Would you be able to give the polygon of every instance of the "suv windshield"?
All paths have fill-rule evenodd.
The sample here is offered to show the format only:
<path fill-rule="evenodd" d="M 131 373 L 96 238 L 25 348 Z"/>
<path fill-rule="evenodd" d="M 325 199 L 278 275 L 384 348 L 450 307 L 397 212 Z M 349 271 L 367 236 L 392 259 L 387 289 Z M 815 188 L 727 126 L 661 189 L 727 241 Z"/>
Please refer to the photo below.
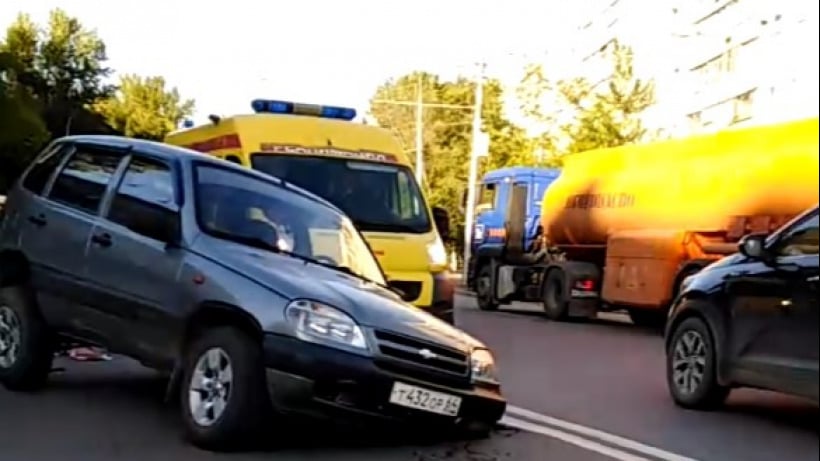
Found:
<path fill-rule="evenodd" d="M 265 248 L 322 264 L 340 268 L 381 285 L 386 284 L 383 275 L 369 248 L 348 218 L 337 211 L 317 201 L 288 190 L 278 184 L 224 168 L 199 164 L 196 168 L 196 209 L 197 219 L 204 232 L 216 237 Z"/>
<path fill-rule="evenodd" d="M 252 168 L 280 178 L 320 196 L 333 203 L 344 211 L 361 231 L 424 233 L 432 229 L 426 206 L 411 170 L 404 166 L 321 157 L 262 154 L 253 154 L 252 159 Z"/>

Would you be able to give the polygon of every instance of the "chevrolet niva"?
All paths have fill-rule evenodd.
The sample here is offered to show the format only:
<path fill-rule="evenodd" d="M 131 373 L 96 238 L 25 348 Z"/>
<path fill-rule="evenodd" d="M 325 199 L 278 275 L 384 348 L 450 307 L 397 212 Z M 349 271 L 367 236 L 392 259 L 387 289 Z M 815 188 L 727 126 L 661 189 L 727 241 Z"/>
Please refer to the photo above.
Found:
<path fill-rule="evenodd" d="M 168 391 L 179 396 L 185 433 L 194 445 L 214 450 L 241 447 L 250 435 L 289 414 L 394 422 L 460 428 L 485 435 L 506 411 L 491 352 L 479 340 L 407 303 L 386 287 L 384 274 L 366 243 L 348 218 L 328 202 L 276 178 L 169 145 L 118 137 L 76 136 L 57 139 L 32 163 L 9 193 L 0 232 L 0 382 L 9 390 L 33 391 L 46 385 L 55 352 L 68 343 L 102 346 L 170 375 Z"/>

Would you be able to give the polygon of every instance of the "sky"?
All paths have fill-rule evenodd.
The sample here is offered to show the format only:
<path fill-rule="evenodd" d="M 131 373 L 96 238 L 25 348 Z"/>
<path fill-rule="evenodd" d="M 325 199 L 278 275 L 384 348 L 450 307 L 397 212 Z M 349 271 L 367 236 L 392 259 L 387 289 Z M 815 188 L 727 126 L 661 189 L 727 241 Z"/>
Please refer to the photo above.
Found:
<path fill-rule="evenodd" d="M 477 61 L 488 61 L 488 74 L 512 84 L 520 77 L 524 63 L 570 52 L 573 31 L 599 0 L 416 0 L 405 2 L 381 0 L 239 0 L 206 2 L 187 0 L 144 0 L 140 2 L 85 0 L 13 0 L 0 2 L 0 25 L 7 26 L 21 10 L 31 15 L 35 21 L 44 25 L 49 11 L 58 6 L 98 33 L 107 45 L 110 66 L 120 73 L 164 76 L 169 84 L 178 88 L 185 97 L 196 99 L 195 122 L 203 122 L 210 113 L 225 115 L 249 112 L 252 98 L 266 98 L 348 106 L 364 113 L 374 89 L 385 80 L 413 70 L 423 69 L 449 76 L 474 74 Z"/>

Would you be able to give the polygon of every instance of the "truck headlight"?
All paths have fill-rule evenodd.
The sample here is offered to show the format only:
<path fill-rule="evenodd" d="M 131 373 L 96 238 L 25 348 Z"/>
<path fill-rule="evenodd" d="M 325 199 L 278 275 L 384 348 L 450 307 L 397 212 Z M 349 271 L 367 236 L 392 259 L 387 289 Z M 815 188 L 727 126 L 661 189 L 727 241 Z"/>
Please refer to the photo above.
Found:
<path fill-rule="evenodd" d="M 474 383 L 481 383 L 493 385 L 498 385 L 499 383 L 495 362 L 491 352 L 485 349 L 475 349 L 471 355 L 471 378 Z"/>
<path fill-rule="evenodd" d="M 367 342 L 361 328 L 353 318 L 336 308 L 313 301 L 299 299 L 289 303 L 285 311 L 286 317 L 293 327 L 297 337 L 304 341 L 316 342 L 331 345 L 342 345 L 358 349 L 367 349 Z"/>
<path fill-rule="evenodd" d="M 429 262 L 431 266 L 447 266 L 447 253 L 443 243 L 440 238 L 441 237 L 436 236 L 435 240 L 427 245 L 427 250 L 428 254 Z"/>

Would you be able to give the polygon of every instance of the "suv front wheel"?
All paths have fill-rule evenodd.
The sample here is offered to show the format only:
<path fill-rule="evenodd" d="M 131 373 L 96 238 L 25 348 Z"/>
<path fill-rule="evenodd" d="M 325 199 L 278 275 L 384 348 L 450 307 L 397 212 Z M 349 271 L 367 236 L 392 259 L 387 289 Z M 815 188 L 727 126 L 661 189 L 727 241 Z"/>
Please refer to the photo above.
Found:
<path fill-rule="evenodd" d="M 216 451 L 239 449 L 252 442 L 260 434 L 269 413 L 268 399 L 260 346 L 241 330 L 228 326 L 206 330 L 198 335 L 189 346 L 185 356 L 183 384 L 181 388 L 182 417 L 188 438 L 199 447 Z"/>

